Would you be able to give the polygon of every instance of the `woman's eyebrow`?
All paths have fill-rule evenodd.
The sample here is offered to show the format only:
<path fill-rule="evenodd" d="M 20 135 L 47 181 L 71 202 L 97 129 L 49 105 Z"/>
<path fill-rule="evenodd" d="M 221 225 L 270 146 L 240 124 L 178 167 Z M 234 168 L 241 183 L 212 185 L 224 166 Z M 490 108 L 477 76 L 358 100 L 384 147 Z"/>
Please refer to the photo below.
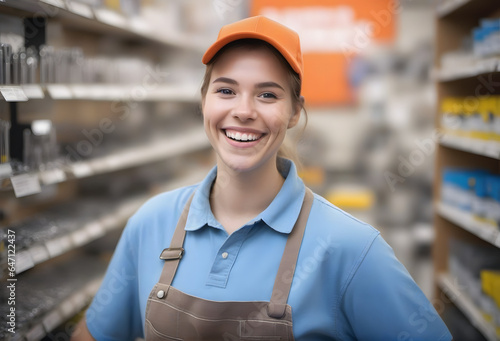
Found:
<path fill-rule="evenodd" d="M 277 83 L 270 81 L 268 82 L 264 82 L 256 84 L 255 88 L 265 88 L 272 87 L 282 89 L 284 92 L 285 90 L 282 86 Z"/>
<path fill-rule="evenodd" d="M 282 86 L 275 82 L 269 81 L 268 82 L 264 82 L 256 84 L 254 88 L 267 88 L 271 87 L 282 89 L 284 92 L 285 90 Z M 225 83 L 229 84 L 238 85 L 239 83 L 235 80 L 230 78 L 224 77 L 220 77 L 216 79 L 211 83 Z"/>
<path fill-rule="evenodd" d="M 216 82 L 238 85 L 238 82 L 235 80 L 230 78 L 224 77 L 220 77 L 216 79 L 211 83 L 218 83 Z"/>

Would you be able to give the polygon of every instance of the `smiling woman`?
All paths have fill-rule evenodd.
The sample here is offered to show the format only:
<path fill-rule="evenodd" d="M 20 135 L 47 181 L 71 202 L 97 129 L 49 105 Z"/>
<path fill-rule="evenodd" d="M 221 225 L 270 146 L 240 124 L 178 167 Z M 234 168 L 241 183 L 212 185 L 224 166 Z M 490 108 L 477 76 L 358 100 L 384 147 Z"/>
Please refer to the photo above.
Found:
<path fill-rule="evenodd" d="M 133 340 L 139 336 L 149 340 L 450 340 L 451 336 L 437 313 L 376 229 L 350 216 L 307 188 L 299 177 L 294 162 L 279 155 L 288 130 L 297 125 L 302 111 L 301 84 L 303 78 L 302 59 L 298 35 L 287 27 L 259 15 L 223 27 L 216 42 L 208 49 L 202 60 L 208 67 L 201 91 L 205 131 L 217 155 L 217 164 L 201 183 L 158 195 L 150 200 L 128 221 L 100 289 L 75 334 L 73 340 Z M 415 323 L 415 312 L 425 312 L 426 324 Z"/>

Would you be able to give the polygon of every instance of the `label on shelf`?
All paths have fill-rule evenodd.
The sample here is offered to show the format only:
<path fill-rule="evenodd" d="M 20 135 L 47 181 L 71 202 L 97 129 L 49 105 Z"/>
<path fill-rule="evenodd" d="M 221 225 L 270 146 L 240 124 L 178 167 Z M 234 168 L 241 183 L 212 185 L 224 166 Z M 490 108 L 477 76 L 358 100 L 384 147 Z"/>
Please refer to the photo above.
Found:
<path fill-rule="evenodd" d="M 43 262 L 50 258 L 49 252 L 45 246 L 46 245 L 35 245 L 37 246 L 30 247 L 29 250 L 32 259 L 35 264 L 38 264 Z"/>
<path fill-rule="evenodd" d="M 76 178 L 80 178 L 89 176 L 93 174 L 93 171 L 89 164 L 85 162 L 78 162 L 80 163 L 75 163 L 71 165 L 72 170 L 73 174 Z"/>
<path fill-rule="evenodd" d="M 104 235 L 105 233 L 105 231 L 102 225 L 98 222 L 94 222 L 87 224 L 84 229 L 86 230 L 88 234 L 92 239 L 96 239 Z"/>
<path fill-rule="evenodd" d="M 4 98 L 6 102 L 11 102 L 28 101 L 28 98 L 21 88 L 16 86 L 0 86 L 0 92 Z"/>
<path fill-rule="evenodd" d="M 121 223 L 121 219 L 120 219 L 114 214 L 110 214 L 101 219 L 102 226 L 103 226 L 105 230 L 111 230 L 116 228 Z"/>
<path fill-rule="evenodd" d="M 48 185 L 62 182 L 66 180 L 66 176 L 63 170 L 61 169 L 52 169 L 39 173 L 40 178 L 43 184 Z"/>
<path fill-rule="evenodd" d="M 63 253 L 71 248 L 71 240 L 69 236 L 64 236 L 57 238 L 47 241 L 45 244 L 51 258 L 55 257 Z"/>
<path fill-rule="evenodd" d="M 43 90 L 41 86 L 36 84 L 26 84 L 21 86 L 23 91 L 28 98 L 29 99 L 43 99 L 45 96 Z"/>
<path fill-rule="evenodd" d="M 83 291 L 79 291 L 75 293 L 71 299 L 73 303 L 74 309 L 79 310 L 83 308 L 87 303 L 87 294 Z"/>
<path fill-rule="evenodd" d="M 67 319 L 73 316 L 77 311 L 77 310 L 72 299 L 70 298 L 65 300 L 60 304 L 59 309 L 64 319 Z"/>
<path fill-rule="evenodd" d="M 42 339 L 46 334 L 42 324 L 38 324 L 31 328 L 25 335 L 25 337 L 27 341 L 38 341 Z"/>
<path fill-rule="evenodd" d="M 42 322 L 43 325 L 46 331 L 49 332 L 56 328 L 58 326 L 63 322 L 63 319 L 61 315 L 58 310 L 53 310 L 45 316 Z"/>
<path fill-rule="evenodd" d="M 14 192 L 17 198 L 34 194 L 41 192 L 40 182 L 38 176 L 35 174 L 23 174 L 19 175 L 10 177 Z"/>
<path fill-rule="evenodd" d="M 49 84 L 51 85 L 47 85 L 47 91 L 48 91 L 51 98 L 56 99 L 72 99 L 73 95 L 69 87 L 65 85 L 59 84 Z"/>
<path fill-rule="evenodd" d="M 0 164 L 0 179 L 2 178 L 6 178 L 12 175 L 12 168 L 10 163 L 4 163 Z"/>
<path fill-rule="evenodd" d="M 129 18 L 129 26 L 131 30 L 139 34 L 148 35 L 152 32 L 152 28 L 148 23 L 147 21 L 139 17 Z"/>
<path fill-rule="evenodd" d="M 106 9 L 100 8 L 102 9 L 97 9 L 95 12 L 96 18 L 100 21 L 109 25 L 118 27 L 122 28 L 126 28 L 127 27 L 127 23 L 126 18 L 116 12 Z"/>
<path fill-rule="evenodd" d="M 40 1 L 53 6 L 65 9 L 64 1 L 62 0 L 40 0 Z"/>
<path fill-rule="evenodd" d="M 89 5 L 79 2 L 72 1 L 68 1 L 67 4 L 69 11 L 70 11 L 81 16 L 91 19 L 95 18 L 94 17 L 91 7 Z"/>
<path fill-rule="evenodd" d="M 33 267 L 35 264 L 29 251 L 30 250 L 24 250 L 16 253 L 16 274 L 18 274 Z"/>
<path fill-rule="evenodd" d="M 75 246 L 80 246 L 86 243 L 89 239 L 88 231 L 84 228 L 74 231 L 71 235 L 71 238 Z"/>

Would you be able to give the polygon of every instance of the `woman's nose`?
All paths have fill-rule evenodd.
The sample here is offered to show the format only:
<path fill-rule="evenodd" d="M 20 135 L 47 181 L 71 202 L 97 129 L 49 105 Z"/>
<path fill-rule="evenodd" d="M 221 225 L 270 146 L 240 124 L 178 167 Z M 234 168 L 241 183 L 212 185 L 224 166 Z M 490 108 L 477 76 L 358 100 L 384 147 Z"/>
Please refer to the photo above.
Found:
<path fill-rule="evenodd" d="M 245 96 L 241 96 L 236 105 L 233 111 L 233 117 L 237 118 L 242 121 L 251 120 L 255 119 L 256 118 L 256 114 L 255 107 L 254 105 L 252 96 L 248 96 L 244 95 Z"/>

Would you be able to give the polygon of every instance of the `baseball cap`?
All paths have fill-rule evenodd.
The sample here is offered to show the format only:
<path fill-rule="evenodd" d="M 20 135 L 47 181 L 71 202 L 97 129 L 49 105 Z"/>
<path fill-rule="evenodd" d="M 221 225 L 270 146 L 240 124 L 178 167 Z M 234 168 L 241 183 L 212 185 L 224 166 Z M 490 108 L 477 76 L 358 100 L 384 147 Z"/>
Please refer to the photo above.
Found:
<path fill-rule="evenodd" d="M 207 50 L 203 56 L 202 61 L 204 64 L 208 64 L 220 49 L 231 42 L 242 39 L 257 39 L 262 40 L 270 44 L 280 52 L 290 65 L 294 71 L 298 73 L 302 80 L 303 74 L 303 63 L 299 37 L 297 33 L 289 28 L 264 16 L 254 16 L 223 26 L 220 31 L 217 39 Z"/>

